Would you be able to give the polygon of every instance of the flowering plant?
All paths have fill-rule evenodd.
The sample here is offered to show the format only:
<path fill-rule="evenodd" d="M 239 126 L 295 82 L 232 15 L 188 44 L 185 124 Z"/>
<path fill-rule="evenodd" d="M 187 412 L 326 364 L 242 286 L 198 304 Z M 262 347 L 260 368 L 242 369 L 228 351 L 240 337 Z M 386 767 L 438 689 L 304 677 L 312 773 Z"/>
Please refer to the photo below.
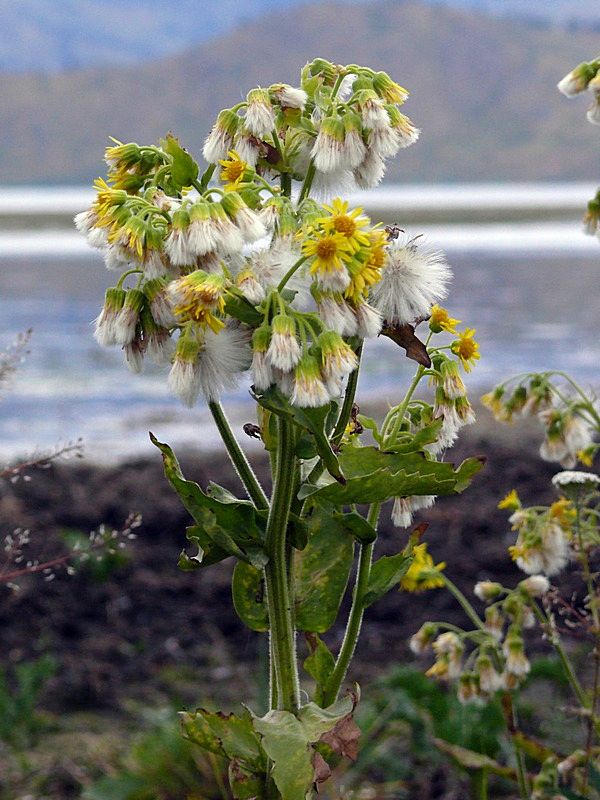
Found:
<path fill-rule="evenodd" d="M 459 322 L 437 303 L 445 297 L 451 273 L 444 256 L 394 226 L 384 229 L 337 195 L 352 187 L 373 187 L 383 178 L 385 160 L 416 140 L 418 131 L 400 109 L 408 93 L 385 73 L 354 65 L 338 66 L 319 58 L 303 67 L 299 89 L 280 83 L 249 91 L 246 101 L 220 112 L 202 150 L 209 167 L 201 175 L 197 161 L 170 135 L 157 146 L 117 143 L 107 149 L 108 181 L 97 181 L 97 198 L 89 210 L 77 216 L 76 225 L 103 254 L 108 268 L 122 271 L 95 325 L 99 343 L 123 347 L 128 365 L 137 372 L 148 355 L 170 365 L 168 385 L 189 406 L 203 394 L 249 499 L 240 499 L 213 483 L 205 490 L 183 476 L 172 449 L 152 436 L 163 457 L 166 475 L 193 519 L 186 536 L 197 552 L 180 556 L 181 569 L 201 569 L 234 556 L 233 599 L 238 616 L 254 631 L 270 633 L 270 710 L 261 718 L 249 711 L 227 717 L 201 709 L 183 715 L 185 734 L 202 748 L 228 761 L 230 787 L 234 798 L 264 797 L 303 798 L 328 777 L 338 758 L 355 754 L 358 733 L 352 719 L 356 690 L 339 699 L 367 607 L 392 588 L 418 589 L 440 579 L 417 528 L 395 555 L 372 559 L 382 505 L 391 499 L 394 524 L 408 527 L 415 511 L 432 505 L 436 496 L 464 491 L 483 460 L 469 458 L 457 468 L 441 459 L 461 428 L 474 419 L 459 368 L 469 371 L 480 355 L 471 328 L 458 333 Z M 419 367 L 402 400 L 388 411 L 381 424 L 360 414 L 354 401 L 364 340 L 381 334 L 395 341 Z M 246 433 L 261 439 L 272 460 L 272 489 L 268 497 L 231 430 L 219 397 L 244 375 L 249 374 L 259 422 L 245 426 Z M 334 624 L 357 557 L 357 571 L 344 638 L 336 655 L 321 637 Z M 312 700 L 302 701 L 296 646 L 297 632 L 304 632 L 307 647 L 303 668 L 313 683 Z M 433 402 L 414 398 L 425 377 L 435 386 Z M 414 326 L 429 320 L 427 341 L 417 338 Z M 373 442 L 363 444 L 360 437 L 367 429 Z"/>

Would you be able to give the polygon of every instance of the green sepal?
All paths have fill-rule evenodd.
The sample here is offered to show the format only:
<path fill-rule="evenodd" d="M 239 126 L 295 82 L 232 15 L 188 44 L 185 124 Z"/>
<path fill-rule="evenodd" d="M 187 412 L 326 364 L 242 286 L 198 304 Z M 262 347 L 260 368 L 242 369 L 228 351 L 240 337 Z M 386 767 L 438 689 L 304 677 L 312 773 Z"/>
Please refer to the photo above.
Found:
<path fill-rule="evenodd" d="M 306 632 L 306 640 L 310 650 L 310 654 L 303 663 L 304 670 L 314 679 L 316 684 L 315 693 L 315 702 L 320 706 L 322 703 L 324 690 L 330 678 L 335 666 L 335 658 L 327 646 L 317 634 Z"/>
<path fill-rule="evenodd" d="M 203 566 L 215 563 L 231 555 L 260 567 L 267 563 L 268 559 L 263 546 L 263 527 L 252 504 L 248 501 L 238 500 L 221 488 L 213 484 L 210 492 L 217 492 L 226 502 L 204 493 L 197 483 L 184 479 L 178 461 L 172 450 L 167 444 L 161 443 L 150 433 L 151 442 L 162 452 L 165 475 L 181 499 L 184 506 L 197 524 L 187 529 L 187 538 L 198 546 L 202 553 L 189 560 L 182 560 L 186 568 L 191 568 L 189 561 L 196 560 Z"/>
<path fill-rule="evenodd" d="M 455 471 L 453 463 L 435 461 L 420 453 L 388 453 L 371 446 L 347 448 L 339 455 L 339 462 L 346 479 L 345 485 L 331 482 L 325 485 L 304 484 L 297 495 L 301 498 L 312 496 L 332 501 L 337 505 L 366 504 L 385 501 L 391 497 L 417 495 L 446 495 L 462 492 L 469 484 L 476 473 L 483 467 L 484 459 L 477 457 L 466 459 Z"/>
<path fill-rule="evenodd" d="M 167 134 L 166 138 L 161 141 L 161 145 L 166 152 L 172 157 L 171 170 L 170 169 L 172 182 L 179 189 L 186 187 L 190 187 L 197 178 L 199 173 L 199 168 L 196 162 L 192 157 L 180 144 L 177 138 L 171 134 Z"/>
<path fill-rule="evenodd" d="M 364 609 L 382 597 L 389 591 L 395 587 L 405 575 L 413 560 L 410 556 L 403 553 L 391 556 L 384 556 L 378 559 L 372 566 L 367 589 L 362 599 L 362 604 Z"/>
<path fill-rule="evenodd" d="M 236 564 L 233 574 L 232 585 L 232 595 L 234 607 L 238 615 L 247 627 L 256 632 L 265 632 L 269 630 L 268 611 L 264 595 L 264 583 L 262 571 L 247 563 L 241 561 Z"/>
<path fill-rule="evenodd" d="M 298 629 L 311 632 L 322 633 L 328 630 L 334 623 L 346 589 L 353 561 L 354 549 L 353 540 L 341 526 L 335 525 L 327 514 L 318 509 L 307 521 L 310 531 L 310 538 L 304 550 L 295 553 L 295 622 Z"/>
<path fill-rule="evenodd" d="M 345 479 L 340 467 L 338 459 L 332 448 L 326 433 L 326 428 L 331 410 L 331 403 L 317 408 L 299 408 L 291 405 L 285 397 L 277 388 L 273 386 L 263 393 L 254 395 L 256 401 L 262 406 L 275 414 L 289 418 L 311 433 L 314 438 L 316 450 L 321 458 L 326 469 L 336 481 L 344 483 Z"/>

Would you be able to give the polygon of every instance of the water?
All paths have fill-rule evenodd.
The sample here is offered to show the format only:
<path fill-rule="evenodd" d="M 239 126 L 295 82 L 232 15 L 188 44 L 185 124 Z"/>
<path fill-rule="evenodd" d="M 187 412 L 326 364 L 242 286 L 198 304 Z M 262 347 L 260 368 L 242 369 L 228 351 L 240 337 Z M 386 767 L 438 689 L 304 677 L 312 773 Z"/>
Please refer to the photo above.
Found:
<path fill-rule="evenodd" d="M 167 391 L 165 370 L 154 367 L 141 376 L 128 372 L 118 351 L 99 348 L 92 337 L 91 321 L 98 314 L 105 288 L 114 277 L 79 236 L 66 228 L 47 230 L 0 230 L 0 346 L 7 346 L 19 331 L 33 328 L 30 354 L 0 401 L 0 457 L 4 459 L 83 436 L 88 457 L 108 462 L 131 454 L 149 454 L 148 430 L 179 447 L 188 442 L 212 447 L 217 437 L 203 404 L 191 410 L 182 407 Z M 412 229 L 447 251 L 456 278 L 447 304 L 452 314 L 477 331 L 483 357 L 469 379 L 474 392 L 480 392 L 502 378 L 519 371 L 554 368 L 568 371 L 587 384 L 600 384 L 600 320 L 597 301 L 600 272 L 600 241 L 581 234 L 579 223 L 543 221 L 466 224 L 415 225 Z M 359 398 L 395 402 L 414 370 L 402 351 L 388 340 L 369 342 L 359 388 Z M 253 417 L 246 384 L 225 400 L 237 424 Z M 571 202 L 578 202 L 584 191 L 571 188 Z M 49 199 L 40 191 L 37 211 Z M 524 206 L 512 191 L 503 195 Z M 63 213 L 72 212 L 65 195 Z M 249 448 L 261 446 L 247 439 Z M 465 208 L 469 203 L 455 194 Z"/>

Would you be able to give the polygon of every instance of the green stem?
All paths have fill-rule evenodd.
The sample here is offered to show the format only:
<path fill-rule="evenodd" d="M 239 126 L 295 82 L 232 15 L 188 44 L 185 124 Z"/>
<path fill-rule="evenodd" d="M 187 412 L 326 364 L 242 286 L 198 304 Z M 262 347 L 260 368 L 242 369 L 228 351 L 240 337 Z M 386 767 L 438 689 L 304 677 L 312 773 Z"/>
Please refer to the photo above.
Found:
<path fill-rule="evenodd" d="M 278 428 L 277 459 L 271 505 L 267 522 L 265 542 L 269 560 L 265 568 L 266 595 L 271 635 L 272 653 L 278 690 L 278 709 L 294 712 L 299 708 L 299 683 L 295 649 L 295 637 L 292 622 L 292 611 L 288 580 L 286 536 L 292 493 L 294 485 L 295 459 L 293 452 L 294 442 L 293 424 L 288 419 L 278 418 Z"/>
<path fill-rule="evenodd" d="M 556 651 L 560 659 L 564 671 L 574 693 L 583 708 L 590 708 L 589 700 L 577 677 L 573 667 L 561 643 L 552 621 L 536 603 L 532 603 L 531 606 L 534 614 L 542 626 L 549 641 Z"/>
<path fill-rule="evenodd" d="M 141 273 L 143 278 L 143 270 L 137 269 L 131 269 L 124 272 L 120 277 L 116 285 L 116 288 L 121 289 L 126 278 L 131 275 Z"/>
<path fill-rule="evenodd" d="M 311 159 L 303 184 L 301 190 L 298 200 L 299 205 L 309 194 L 316 172 L 316 168 L 312 159 Z"/>
<path fill-rule="evenodd" d="M 252 468 L 233 433 L 221 404 L 217 402 L 209 402 L 209 408 L 235 469 L 249 497 L 258 509 L 265 509 L 269 507 L 269 502 Z"/>
<path fill-rule="evenodd" d="M 288 281 L 302 264 L 307 260 L 307 256 L 303 256 L 297 260 L 283 277 L 280 282 L 276 290 L 281 293 Z"/>
<path fill-rule="evenodd" d="M 413 395 L 425 371 L 423 366 L 420 364 L 401 404 L 397 407 L 389 412 L 382 426 L 381 436 L 385 438 L 386 443 L 393 444 L 399 432 L 406 410 Z M 387 431 L 391 424 L 391 429 L 389 433 Z"/>
<path fill-rule="evenodd" d="M 364 606 L 363 599 L 368 587 L 374 547 L 374 542 L 360 546 L 358 567 L 356 580 L 353 592 L 352 606 L 350 611 L 344 637 L 334 669 L 329 679 L 323 695 L 323 706 L 327 707 L 336 701 L 341 686 L 346 676 L 350 662 L 354 653 L 360 632 L 364 613 Z M 382 503 L 373 503 L 369 509 L 367 520 L 372 527 L 376 528 Z"/>
<path fill-rule="evenodd" d="M 357 367 L 349 376 L 347 383 L 342 407 L 331 438 L 333 444 L 338 445 L 342 439 L 352 411 L 358 383 L 360 363 L 363 345 L 362 341 L 355 351 L 358 359 Z"/>
<path fill-rule="evenodd" d="M 517 738 L 518 730 L 518 721 L 516 712 L 510 692 L 505 692 L 502 699 L 502 704 L 506 723 L 512 742 L 516 761 L 519 790 L 521 800 L 530 800 L 530 796 L 524 756 Z"/>
<path fill-rule="evenodd" d="M 446 587 L 459 603 L 473 624 L 481 631 L 488 633 L 483 622 L 465 596 L 451 580 L 447 576 L 443 575 L 444 582 Z"/>

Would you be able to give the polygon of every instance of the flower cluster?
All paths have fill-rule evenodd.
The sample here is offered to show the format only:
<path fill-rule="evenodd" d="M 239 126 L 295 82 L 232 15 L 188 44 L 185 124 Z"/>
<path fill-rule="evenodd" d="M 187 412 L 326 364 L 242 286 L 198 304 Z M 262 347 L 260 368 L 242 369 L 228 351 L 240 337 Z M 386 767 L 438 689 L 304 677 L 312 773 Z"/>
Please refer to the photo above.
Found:
<path fill-rule="evenodd" d="M 511 380 L 501 384 L 481 398 L 482 404 L 489 408 L 497 419 L 504 422 L 510 422 L 517 417 L 536 416 L 544 428 L 545 436 L 540 449 L 540 454 L 545 460 L 558 462 L 567 469 L 573 468 L 578 460 L 590 467 L 597 448 L 593 438 L 600 419 L 594 405 L 571 379 L 567 378 L 571 395 L 566 394 L 563 388 L 556 385 L 552 379 L 554 372 L 527 375 L 518 379 L 511 385 Z"/>
<path fill-rule="evenodd" d="M 356 65 L 340 66 L 317 58 L 302 69 L 300 88 L 279 84 L 250 90 L 245 101 L 220 113 L 204 144 L 203 155 L 209 163 L 216 164 L 233 149 L 249 165 L 266 174 L 273 170 L 297 180 L 308 180 L 317 193 L 329 194 L 332 187 L 348 191 L 355 187 L 370 188 L 380 183 L 385 171 L 385 160 L 417 140 L 419 131 L 400 110 L 409 93 L 384 73 Z"/>
<path fill-rule="evenodd" d="M 523 631 L 535 625 L 534 605 L 536 601 L 546 595 L 551 587 L 546 576 L 536 574 L 520 582 L 515 589 L 507 589 L 497 582 L 479 581 L 474 588 L 475 595 L 486 604 L 484 621 L 474 630 L 470 631 L 436 622 L 427 622 L 411 637 L 410 646 L 414 654 L 421 655 L 431 648 L 435 656 L 435 663 L 427 670 L 428 675 L 441 680 L 456 682 L 459 700 L 464 703 L 484 702 L 497 692 L 514 690 L 525 680 L 530 670 L 530 663 L 525 653 Z"/>
<path fill-rule="evenodd" d="M 357 341 L 380 334 L 382 323 L 382 295 L 374 290 L 382 277 L 395 283 L 396 302 L 407 322 L 429 314 L 432 304 L 443 296 L 450 272 L 441 254 L 419 254 L 411 242 L 400 248 L 361 211 L 336 196 L 330 205 L 319 205 L 309 193 L 357 185 L 375 185 L 383 175 L 385 160 L 415 140 L 419 133 L 399 109 L 409 94 L 385 73 L 353 65 L 344 68 L 317 58 L 302 70 L 300 87 L 279 84 L 250 90 L 245 101 L 220 112 L 204 144 L 203 155 L 210 165 L 201 177 L 195 161 L 171 134 L 152 147 L 115 141 L 105 152 L 109 178 L 96 181 L 97 197 L 88 210 L 76 216 L 75 225 L 103 255 L 107 267 L 122 273 L 116 285 L 107 289 L 104 306 L 96 322 L 95 337 L 102 346 L 120 346 L 132 371 L 141 371 L 146 355 L 160 364 L 171 364 L 168 385 L 188 406 L 201 394 L 214 402 L 246 371 L 258 392 L 275 385 L 297 406 L 321 406 L 338 397 L 345 379 L 355 369 Z M 292 200 L 292 181 L 302 181 L 298 199 Z M 403 270 L 405 262 L 407 279 L 389 277 Z"/>
<path fill-rule="evenodd" d="M 587 112 L 587 118 L 593 124 L 600 125 L 600 58 L 589 62 L 583 62 L 576 67 L 570 72 L 558 83 L 557 88 L 567 97 L 571 98 L 585 91 L 590 91 L 593 96 L 592 102 Z"/>

